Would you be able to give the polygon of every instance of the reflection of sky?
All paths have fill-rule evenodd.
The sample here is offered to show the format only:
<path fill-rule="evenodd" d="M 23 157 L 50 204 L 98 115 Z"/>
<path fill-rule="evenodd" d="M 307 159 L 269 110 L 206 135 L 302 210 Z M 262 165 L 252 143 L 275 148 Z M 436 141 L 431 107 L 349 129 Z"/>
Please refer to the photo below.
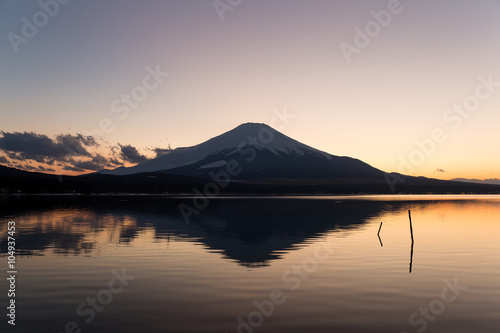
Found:
<path fill-rule="evenodd" d="M 36 1 L 0 1 L 0 97 L 1 131 L 34 131 L 52 136 L 68 132 L 74 134 L 93 129 L 107 116 L 117 128 L 104 139 L 113 144 L 118 142 L 144 148 L 169 143 L 174 147 L 197 144 L 247 121 L 270 122 L 273 108 L 285 106 L 298 117 L 282 130 L 298 140 L 333 154 L 353 156 L 386 171 L 398 171 L 399 155 L 408 156 L 416 147 L 415 140 L 427 139 L 435 127 L 444 127 L 449 138 L 413 174 L 446 178 L 458 177 L 500 178 L 497 151 L 499 140 L 497 133 L 500 100 L 499 93 L 489 99 L 455 131 L 442 118 L 444 111 L 474 92 L 479 76 L 491 74 L 500 81 L 499 65 L 500 51 L 497 36 L 500 26 L 498 1 L 445 0 L 441 1 L 401 1 L 404 9 L 348 66 L 339 47 L 340 42 L 353 42 L 355 26 L 363 27 L 371 18 L 370 11 L 385 9 L 388 1 L 284 1 L 247 1 L 226 14 L 224 22 L 220 21 L 210 1 L 122 1 L 118 3 L 97 1 L 72 2 L 59 8 L 59 13 L 15 54 L 6 37 L 9 32 L 20 33 L 22 16 L 32 17 L 39 9 Z M 146 67 L 159 65 L 171 75 L 122 121 L 110 108 L 113 100 L 142 82 Z M 438 168 L 446 170 L 445 174 L 434 172 Z"/>
<path fill-rule="evenodd" d="M 379 211 L 384 205 L 380 203 L 360 204 L 352 202 L 331 207 L 328 201 L 304 200 L 300 209 L 293 201 L 283 200 L 243 200 L 215 202 L 205 210 L 203 216 L 193 219 L 192 224 L 186 224 L 178 210 L 178 201 L 161 198 L 149 198 L 143 199 L 131 198 L 123 199 L 110 197 L 91 200 L 92 208 L 86 208 L 84 200 L 76 200 L 83 206 L 71 208 L 61 208 L 53 201 L 34 200 L 39 205 L 42 201 L 48 204 L 19 215 L 15 208 L 9 208 L 9 219 L 16 221 L 18 228 L 19 253 L 31 255 L 85 254 L 91 256 L 97 255 L 109 248 L 120 246 L 142 247 L 151 245 L 157 247 L 166 242 L 182 242 L 183 239 L 202 244 L 211 251 L 220 253 L 244 266 L 253 267 L 267 266 L 271 260 L 279 259 L 286 251 L 299 248 L 308 240 L 317 238 L 324 233 L 340 227 L 348 230 L 362 224 L 367 217 Z M 335 222 L 330 219 L 331 214 L 336 217 Z M 303 223 L 311 218 L 313 222 Z M 20 203 L 30 203 L 26 200 Z"/>
<path fill-rule="evenodd" d="M 291 250 L 300 248 L 325 234 L 331 234 L 342 237 L 354 234 L 370 243 L 374 234 L 362 232 L 368 227 L 377 229 L 380 220 L 384 222 L 380 235 L 385 243 L 406 244 L 409 229 L 407 210 L 411 209 L 414 222 L 415 237 L 419 245 L 425 244 L 424 248 L 432 248 L 436 238 L 461 237 L 472 221 L 477 224 L 467 232 L 468 242 L 484 240 L 486 245 L 495 241 L 494 232 L 484 236 L 484 228 L 493 228 L 499 212 L 499 199 L 491 196 L 477 196 L 475 201 L 463 196 L 391 196 L 389 202 L 387 196 L 372 196 L 365 199 L 352 197 L 335 197 L 328 200 L 292 199 L 270 199 L 254 200 L 244 199 L 224 200 L 215 202 L 190 224 L 185 224 L 178 211 L 178 201 L 170 201 L 163 198 L 134 199 L 106 198 L 103 202 L 95 201 L 77 200 L 81 205 L 73 203 L 71 208 L 52 207 L 55 201 L 38 200 L 45 205 L 20 213 L 12 206 L 7 212 L 8 219 L 16 222 L 19 255 L 82 255 L 95 256 L 114 248 L 122 246 L 163 248 L 166 243 L 187 241 L 199 244 L 210 251 L 220 253 L 242 265 L 252 267 L 267 266 Z M 447 227 L 450 220 L 454 223 L 453 231 Z M 88 208 L 89 202 L 96 204 L 95 208 Z M 7 224 L 3 224 L 2 233 L 6 233 Z M 453 248 L 461 244 L 452 244 Z M 21 204 L 29 202 L 25 199 Z"/>
<path fill-rule="evenodd" d="M 213 201 L 198 221 L 186 225 L 172 213 L 177 206 L 157 198 L 143 198 L 160 205 L 144 205 L 140 198 L 111 199 L 99 206 L 90 204 L 87 198 L 67 209 L 49 207 L 57 200 L 37 199 L 46 204 L 46 209 L 32 209 L 34 199 L 15 201 L 25 207 L 16 211 L 11 205 L 2 207 L 19 227 L 16 242 L 22 251 L 38 240 L 50 240 L 44 250 L 18 254 L 17 263 L 20 267 L 19 293 L 15 296 L 25 314 L 18 327 L 23 331 L 60 331 L 68 320 L 75 320 L 89 331 L 98 333 L 114 331 L 112 327 L 124 327 L 124 332 L 161 332 L 165 330 L 179 332 L 235 332 L 238 316 L 245 316 L 256 308 L 253 302 L 266 300 L 274 289 L 282 289 L 288 299 L 262 327 L 262 332 L 307 332 L 313 322 L 317 332 L 375 332 L 411 330 L 407 317 L 440 296 L 446 280 L 467 286 L 456 302 L 447 306 L 446 313 L 432 323 L 432 330 L 443 332 L 496 332 L 499 297 L 498 283 L 500 247 L 498 241 L 499 199 L 473 200 L 413 200 L 410 195 L 405 201 L 320 200 L 272 199 L 265 200 L 229 199 Z M 113 295 L 113 301 L 88 325 L 74 311 L 78 305 L 107 286 L 114 269 L 135 277 L 123 292 Z M 415 240 L 411 275 L 409 269 L 411 245 L 407 209 L 411 209 Z M 276 256 L 266 262 L 258 261 L 270 248 L 273 244 Z M 385 246 L 380 246 L 376 233 L 382 220 L 383 225 L 380 235 Z M 317 248 L 331 246 L 329 255 Z M 306 273 L 299 281 L 298 269 Z M 256 230 L 261 231 L 259 238 L 253 237 Z M 300 285 L 296 290 L 291 289 L 298 281 Z M 286 201 L 290 210 L 282 209 Z"/>

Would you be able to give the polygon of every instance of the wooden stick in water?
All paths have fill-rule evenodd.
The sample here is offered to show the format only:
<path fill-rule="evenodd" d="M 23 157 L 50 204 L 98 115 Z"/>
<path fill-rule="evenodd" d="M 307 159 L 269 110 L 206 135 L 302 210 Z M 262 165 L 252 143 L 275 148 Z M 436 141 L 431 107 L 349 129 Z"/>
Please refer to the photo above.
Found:
<path fill-rule="evenodd" d="M 412 240 L 411 245 L 410 262 L 409 270 L 410 274 L 412 272 L 413 254 L 414 241 L 413 234 L 412 224 L 411 217 L 411 213 L 409 209 L 408 211 L 410 224 L 411 240 Z"/>

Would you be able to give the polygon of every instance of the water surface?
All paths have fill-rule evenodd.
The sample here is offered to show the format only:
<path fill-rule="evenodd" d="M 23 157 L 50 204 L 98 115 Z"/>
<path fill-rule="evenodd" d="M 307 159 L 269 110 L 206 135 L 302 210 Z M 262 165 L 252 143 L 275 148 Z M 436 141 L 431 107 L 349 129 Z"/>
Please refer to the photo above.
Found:
<path fill-rule="evenodd" d="M 3 309 L 2 332 L 64 332 L 68 322 L 73 322 L 84 332 L 401 332 L 500 332 L 500 198 L 492 196 L 420 196 L 212 198 L 208 206 L 186 224 L 177 207 L 182 203 L 192 205 L 192 199 L 154 197 L 2 197 L 0 205 L 0 257 L 2 270 L 7 271 L 7 221 L 16 221 L 17 270 L 17 313 L 15 329 L 7 325 Z M 7 305 L 7 282 L 2 278 L 0 305 L 4 310 Z M 111 293 L 109 285 L 117 274 L 128 276 L 122 286 L 116 279 Z M 99 299 L 106 304 L 97 303 L 98 310 L 86 304 L 89 297 Z M 414 243 L 412 247 L 408 215 L 411 209 Z M 378 238 L 379 222 L 384 222 Z"/>

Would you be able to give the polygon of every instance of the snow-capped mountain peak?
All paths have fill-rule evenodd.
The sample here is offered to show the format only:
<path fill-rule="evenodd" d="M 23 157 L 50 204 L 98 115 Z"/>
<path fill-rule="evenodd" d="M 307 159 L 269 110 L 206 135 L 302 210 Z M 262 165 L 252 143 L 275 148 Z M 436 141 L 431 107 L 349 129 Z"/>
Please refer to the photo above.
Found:
<path fill-rule="evenodd" d="M 194 164 L 204 160 L 211 156 L 215 156 L 228 157 L 245 149 L 252 148 L 258 151 L 267 151 L 277 156 L 285 156 L 294 155 L 299 156 L 312 155 L 326 159 L 331 159 L 331 155 L 301 143 L 275 130 L 266 124 L 258 123 L 245 123 L 229 131 L 200 144 L 190 147 L 177 148 L 168 153 L 158 157 L 141 163 L 135 166 L 127 168 L 120 168 L 112 170 L 104 170 L 99 173 L 103 173 L 117 175 L 123 175 L 148 172 L 164 171 Z M 224 165 L 225 158 L 221 160 L 205 164 L 199 168 L 210 168 Z"/>

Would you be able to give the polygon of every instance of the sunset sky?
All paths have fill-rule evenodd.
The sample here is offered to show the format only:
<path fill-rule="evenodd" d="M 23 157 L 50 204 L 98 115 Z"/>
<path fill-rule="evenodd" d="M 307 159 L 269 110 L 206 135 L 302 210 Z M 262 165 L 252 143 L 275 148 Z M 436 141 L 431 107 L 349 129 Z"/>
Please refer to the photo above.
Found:
<path fill-rule="evenodd" d="M 354 157 L 384 171 L 437 178 L 500 178 L 500 42 L 500 0 L 400 0 L 331 0 L 160 0 L 156 1 L 50 0 L 32 1 L 0 0 L 0 164 L 26 169 L 68 174 L 87 173 L 100 168 L 134 164 L 161 153 L 163 149 L 195 145 L 246 122 L 277 123 L 276 129 L 293 138 L 330 154 Z M 274 122 L 277 112 L 291 115 L 287 122 Z"/>

